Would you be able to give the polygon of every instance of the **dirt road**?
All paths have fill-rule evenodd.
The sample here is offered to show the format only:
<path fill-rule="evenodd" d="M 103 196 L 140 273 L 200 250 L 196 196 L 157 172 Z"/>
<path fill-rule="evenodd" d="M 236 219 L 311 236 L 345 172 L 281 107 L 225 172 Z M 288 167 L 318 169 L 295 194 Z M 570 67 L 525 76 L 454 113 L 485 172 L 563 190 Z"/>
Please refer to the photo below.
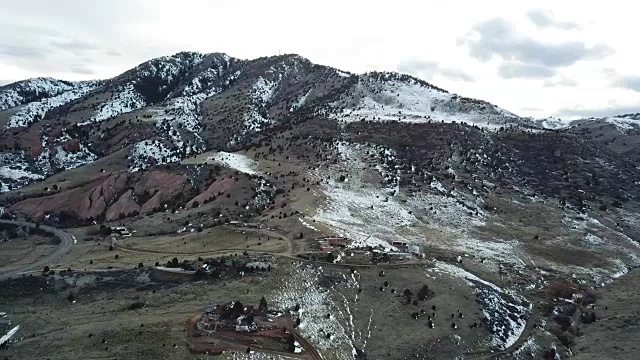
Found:
<path fill-rule="evenodd" d="M 55 262 L 64 255 L 70 251 L 76 240 L 72 235 L 62 230 L 40 224 L 39 229 L 50 233 L 61 240 L 57 249 L 52 253 L 33 263 L 17 267 L 6 267 L 0 268 L 0 280 L 16 276 L 29 271 L 41 269 Z M 9 224 L 19 226 L 26 226 L 30 228 L 36 228 L 36 224 L 27 222 L 6 220 L 0 220 L 0 224 Z"/>

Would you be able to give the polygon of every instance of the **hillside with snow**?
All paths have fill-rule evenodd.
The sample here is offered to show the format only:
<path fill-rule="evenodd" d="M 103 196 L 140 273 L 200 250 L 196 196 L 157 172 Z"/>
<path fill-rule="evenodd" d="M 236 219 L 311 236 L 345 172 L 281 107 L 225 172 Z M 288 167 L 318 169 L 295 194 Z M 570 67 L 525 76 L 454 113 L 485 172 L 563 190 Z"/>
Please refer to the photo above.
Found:
<path fill-rule="evenodd" d="M 489 103 L 482 101 L 463 97 L 451 93 L 418 79 L 409 76 L 392 73 L 368 73 L 358 77 L 357 83 L 335 102 L 330 105 L 339 112 L 331 116 L 337 119 L 348 122 L 357 121 L 389 121 L 412 122 L 444 122 L 448 123 L 457 122 L 495 129 L 503 126 L 522 124 L 518 116 Z"/>
<path fill-rule="evenodd" d="M 163 243 L 149 251 L 149 259 L 179 257 L 228 254 L 231 262 L 247 256 L 272 257 L 276 267 L 263 273 L 238 268 L 224 274 L 222 282 L 233 275 L 256 286 L 272 303 L 286 308 L 299 330 L 327 358 L 347 359 L 390 356 L 392 350 L 403 358 L 416 358 L 425 353 L 480 356 L 548 353 L 547 347 L 571 340 L 586 324 L 575 307 L 562 314 L 560 306 L 580 306 L 581 297 L 560 297 L 569 290 L 589 291 L 615 281 L 640 265 L 640 114 L 628 114 L 599 119 L 524 118 L 485 101 L 461 96 L 409 75 L 385 72 L 354 74 L 315 63 L 293 54 L 245 60 L 218 53 L 183 52 L 146 61 L 109 80 L 71 82 L 40 77 L 0 87 L 0 215 L 58 227 L 88 229 L 105 224 L 124 224 L 138 232 L 112 249 L 103 241 L 86 254 L 123 250 L 140 251 L 159 237 Z M 399 334 L 391 334 L 383 325 L 392 321 L 403 325 Z M 271 276 L 280 276 L 282 281 L 263 287 Z M 107 264 L 96 256 L 96 265 Z"/>

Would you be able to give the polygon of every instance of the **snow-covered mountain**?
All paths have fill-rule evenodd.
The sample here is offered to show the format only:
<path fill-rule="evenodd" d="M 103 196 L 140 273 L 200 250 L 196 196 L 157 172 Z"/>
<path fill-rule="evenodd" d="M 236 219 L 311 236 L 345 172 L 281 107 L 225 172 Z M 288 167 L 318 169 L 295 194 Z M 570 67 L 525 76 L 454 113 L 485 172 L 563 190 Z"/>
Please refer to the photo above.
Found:
<path fill-rule="evenodd" d="M 17 82 L 0 87 L 0 111 L 12 108 L 16 106 L 46 98 L 52 97 L 61 94 L 74 88 L 74 83 L 66 81 L 49 78 L 34 78 Z"/>
<path fill-rule="evenodd" d="M 328 141 L 339 137 L 333 131 L 340 128 L 349 137 L 379 139 L 384 149 L 406 162 L 402 168 L 411 168 L 422 161 L 425 153 L 410 149 L 388 147 L 409 141 L 418 146 L 433 139 L 425 137 L 438 136 L 437 146 L 427 151 L 463 143 L 467 152 L 490 144 L 500 147 L 483 154 L 483 163 L 492 164 L 513 161 L 510 170 L 514 173 L 523 169 L 534 172 L 538 169 L 530 166 L 531 158 L 516 159 L 524 149 L 515 150 L 516 143 L 505 145 L 503 130 L 542 135 L 549 129 L 577 134 L 594 121 L 565 122 L 557 119 L 534 120 L 520 117 L 485 101 L 460 96 L 409 75 L 385 72 L 353 74 L 329 67 L 314 64 L 298 55 L 286 55 L 246 60 L 237 59 L 222 53 L 181 52 L 147 61 L 111 79 L 99 81 L 70 82 L 45 78 L 26 80 L 0 88 L 0 149 L 2 191 L 14 190 L 64 171 L 79 168 L 111 167 L 132 173 L 148 171 L 162 164 L 177 163 L 207 151 L 237 151 L 271 143 L 276 135 L 292 139 L 290 132 L 303 132 L 293 139 L 324 137 Z M 627 115 L 602 121 L 631 135 L 638 117 Z M 393 168 L 380 172 L 389 187 L 401 186 Z M 423 138 L 397 140 L 390 135 L 396 132 L 412 137 L 420 133 Z M 430 182 L 428 172 L 420 171 L 410 182 L 416 185 L 419 177 Z M 497 172 L 480 169 L 477 176 L 495 177 Z M 325 122 L 323 128 L 314 127 L 319 122 Z M 466 149 L 471 144 L 477 147 Z"/>
<path fill-rule="evenodd" d="M 489 103 L 479 100 L 462 97 L 410 76 L 394 73 L 372 72 L 357 77 L 357 83 L 352 87 L 337 101 L 331 104 L 338 112 L 332 116 L 344 122 L 361 121 L 381 121 L 385 120 L 405 122 L 444 122 L 448 123 L 457 122 L 492 128 L 497 128 L 510 124 L 515 125 L 522 124 L 518 116 Z"/>
<path fill-rule="evenodd" d="M 6 128 L 25 127 L 44 118 L 45 114 L 50 110 L 66 104 L 83 96 L 101 85 L 102 81 L 82 81 L 73 83 L 70 88 L 65 82 L 61 87 L 51 91 L 52 96 L 44 98 L 21 105 L 12 108 L 12 112 L 6 124 Z"/>

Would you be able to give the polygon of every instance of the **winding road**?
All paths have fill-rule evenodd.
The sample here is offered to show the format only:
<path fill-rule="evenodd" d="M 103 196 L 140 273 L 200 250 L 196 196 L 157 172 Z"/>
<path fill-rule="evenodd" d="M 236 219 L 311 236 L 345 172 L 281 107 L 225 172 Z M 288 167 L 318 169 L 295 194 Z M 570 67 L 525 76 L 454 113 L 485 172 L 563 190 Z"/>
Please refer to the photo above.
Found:
<path fill-rule="evenodd" d="M 53 263 L 70 251 L 76 240 L 74 236 L 62 230 L 44 225 L 40 225 L 38 229 L 51 233 L 60 240 L 60 243 L 55 251 L 33 263 L 19 266 L 17 267 L 6 267 L 0 268 L 0 281 L 11 277 L 15 277 L 23 273 L 35 270 L 39 270 Z M 0 224 L 6 224 L 18 226 L 26 226 L 30 228 L 36 228 L 36 224 L 22 221 L 0 220 Z"/>

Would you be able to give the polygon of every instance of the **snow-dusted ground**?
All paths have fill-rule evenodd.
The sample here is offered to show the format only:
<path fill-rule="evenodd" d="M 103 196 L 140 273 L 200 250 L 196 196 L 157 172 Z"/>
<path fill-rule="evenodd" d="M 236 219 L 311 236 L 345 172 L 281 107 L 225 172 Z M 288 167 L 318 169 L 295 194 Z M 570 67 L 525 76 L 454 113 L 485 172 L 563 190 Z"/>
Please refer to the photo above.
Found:
<path fill-rule="evenodd" d="M 62 167 L 65 169 L 72 169 L 86 164 L 95 161 L 98 157 L 94 154 L 86 147 L 82 144 L 80 144 L 80 150 L 74 153 L 65 151 L 62 146 L 56 146 L 55 162 L 57 165 Z"/>
<path fill-rule="evenodd" d="M 7 128 L 18 127 L 25 127 L 43 118 L 47 111 L 70 102 L 85 95 L 102 84 L 100 81 L 84 81 L 75 83 L 73 87 L 63 92 L 58 95 L 29 103 L 19 108 L 15 113 L 11 115 L 6 126 Z"/>
<path fill-rule="evenodd" d="M 423 209 L 428 212 L 430 218 L 435 220 L 434 225 L 454 230 L 458 232 L 462 233 L 473 227 L 484 225 L 485 215 L 481 208 L 481 203 L 474 199 L 468 199 L 462 194 L 455 192 L 448 196 L 440 190 L 436 192 L 430 193 L 421 193 L 411 198 L 408 203 L 413 207 L 419 209 Z M 474 215 L 477 211 L 478 215 Z"/>
<path fill-rule="evenodd" d="M 513 352 L 512 356 L 518 360 L 523 359 L 530 359 L 535 356 L 530 354 L 536 354 L 539 349 L 540 351 L 540 346 L 536 343 L 535 338 L 531 337 L 525 341 L 517 350 Z"/>
<path fill-rule="evenodd" d="M 367 183 L 362 180 L 365 165 L 361 160 L 361 149 L 355 146 L 341 143 L 337 145 L 342 161 L 342 166 L 349 170 L 349 175 L 344 182 L 337 181 L 337 172 L 333 172 L 330 180 L 323 189 L 328 199 L 326 204 L 320 208 L 314 218 L 318 221 L 332 226 L 340 235 L 354 239 L 358 245 L 371 246 L 375 247 L 380 246 L 389 249 L 394 249 L 390 244 L 392 240 L 407 240 L 399 234 L 398 229 L 413 225 L 416 220 L 406 207 L 393 197 L 389 197 L 385 190 Z M 318 172 L 315 177 L 321 177 Z"/>
<path fill-rule="evenodd" d="M 216 162 L 230 168 L 235 169 L 244 173 L 252 175 L 258 174 L 256 162 L 252 159 L 245 155 L 236 153 L 232 153 L 221 151 L 210 156 L 208 159 L 209 160 Z"/>
<path fill-rule="evenodd" d="M 145 101 L 141 94 L 134 89 L 133 84 L 130 83 L 123 86 L 116 91 L 114 96 L 102 104 L 99 109 L 95 112 L 87 123 L 94 122 L 98 122 L 129 112 L 142 108 L 146 105 Z"/>
<path fill-rule="evenodd" d="M 314 231 L 318 232 L 319 230 L 315 227 L 310 224 L 306 221 L 303 219 L 301 218 L 299 219 L 303 226 L 304 226 Z"/>
<path fill-rule="evenodd" d="M 0 89 L 0 111 L 8 109 L 26 103 L 28 99 L 25 94 L 34 95 L 43 98 L 55 96 L 73 89 L 74 84 L 70 82 L 49 78 L 39 77 L 41 78 L 33 78 L 8 85 Z"/>
<path fill-rule="evenodd" d="M 189 69 L 202 62 L 206 54 L 195 52 L 184 52 L 173 55 L 155 58 L 146 63 L 143 64 L 143 68 L 137 67 L 140 76 L 151 76 L 156 78 L 160 78 L 168 82 L 172 82 L 176 79 L 180 72 Z"/>
<path fill-rule="evenodd" d="M 252 100 L 251 107 L 245 115 L 243 127 L 243 133 L 256 131 L 260 131 L 272 121 L 268 117 L 267 110 L 271 102 L 271 100 L 276 90 L 280 83 L 281 74 L 278 74 L 278 79 L 274 81 L 268 80 L 263 77 L 260 77 L 250 90 L 250 97 Z"/>
<path fill-rule="evenodd" d="M 583 267 L 571 267 L 565 270 L 570 270 L 577 275 L 589 275 L 595 283 L 606 284 L 628 272 L 629 266 L 636 266 L 640 265 L 640 244 L 616 228 L 607 226 L 596 219 L 586 214 L 578 215 L 572 211 L 565 213 L 562 221 L 568 229 L 574 233 L 580 234 L 580 237 L 576 244 L 569 245 L 593 251 L 601 256 L 606 256 L 606 260 L 610 262 L 613 266 L 605 268 Z M 559 239 L 559 247 L 565 239 Z"/>
<path fill-rule="evenodd" d="M 476 295 L 476 300 L 480 305 L 485 318 L 484 321 L 492 334 L 491 344 L 498 349 L 505 349 L 513 345 L 521 336 L 526 326 L 526 319 L 531 311 L 532 305 L 525 298 L 514 293 L 503 289 L 470 273 L 463 269 L 447 263 L 436 261 L 435 267 L 427 270 L 429 272 L 439 272 L 444 273 L 456 278 L 461 278 L 474 288 Z"/>
<path fill-rule="evenodd" d="M 310 89 L 310 90 L 297 100 L 292 106 L 289 111 L 294 111 L 298 109 L 304 105 L 307 99 L 313 90 L 314 89 Z"/>
<path fill-rule="evenodd" d="M 135 172 L 146 168 L 152 165 L 151 158 L 155 164 L 162 164 L 176 162 L 180 161 L 181 159 L 178 155 L 161 142 L 157 140 L 144 140 L 137 143 L 131 148 L 130 157 L 131 162 L 130 167 L 130 171 Z"/>
<path fill-rule="evenodd" d="M 335 319 L 327 318 L 327 315 L 339 311 L 331 297 L 330 289 L 323 288 L 318 284 L 323 272 L 322 268 L 299 264 L 293 266 L 291 275 L 284 278 L 284 282 L 270 299 L 279 309 L 294 309 L 297 303 L 300 307 L 298 314 L 301 320 L 299 328 L 300 333 L 322 353 L 329 352 L 338 359 L 352 359 L 353 347 L 351 340 L 344 327 Z"/>
<path fill-rule="evenodd" d="M 538 119 L 532 120 L 536 125 L 546 129 L 556 130 L 570 127 L 575 121 L 575 120 L 562 119 L 558 118 L 549 117 L 549 118 Z"/>
<path fill-rule="evenodd" d="M 9 191 L 10 190 L 18 188 L 34 181 L 40 180 L 44 178 L 43 175 L 34 173 L 27 170 L 27 165 L 23 162 L 14 162 L 10 165 L 0 166 L 0 193 Z"/>
<path fill-rule="evenodd" d="M 636 130 L 640 129 L 640 120 L 636 120 L 628 118 L 622 117 L 611 117 L 603 119 L 607 122 L 615 126 L 620 132 L 626 133 L 630 130 Z"/>
<path fill-rule="evenodd" d="M 418 194 L 407 198 L 399 195 L 399 181 L 396 166 L 386 167 L 381 163 L 375 168 L 386 183 L 382 185 L 369 183 L 364 178 L 369 165 L 363 161 L 367 153 L 383 154 L 385 161 L 392 161 L 395 155 L 391 152 L 374 147 L 344 143 L 338 143 L 336 148 L 341 158 L 340 164 L 328 171 L 320 170 L 313 174 L 317 179 L 326 180 L 326 175 L 330 174 L 332 178 L 325 182 L 323 191 L 327 197 L 327 202 L 319 208 L 314 220 L 330 225 L 338 234 L 354 239 L 356 244 L 375 247 L 379 245 L 391 249 L 389 243 L 395 240 L 405 241 L 411 243 L 424 243 L 424 233 L 420 231 L 420 227 L 428 227 L 456 234 L 462 240 L 470 229 L 484 225 L 485 215 L 481 207 L 481 201 L 457 192 L 448 192 L 437 180 L 431 184 L 432 191 Z M 339 181 L 340 169 L 346 169 L 348 174 L 344 182 Z M 415 218 L 417 213 L 424 214 L 425 221 Z M 468 244 L 461 240 L 458 244 L 461 248 Z"/>
<path fill-rule="evenodd" d="M 391 79 L 384 81 L 376 79 L 368 74 L 360 75 L 360 79 L 351 98 L 341 99 L 332 105 L 337 108 L 345 106 L 344 110 L 337 115 L 331 114 L 333 118 L 347 122 L 359 121 L 363 119 L 370 120 L 394 120 L 406 122 L 461 122 L 492 129 L 497 129 L 508 124 L 519 124 L 519 119 L 516 115 L 486 103 L 480 104 L 465 102 L 459 97 L 421 84 L 414 80 L 401 81 L 396 79 Z"/>

